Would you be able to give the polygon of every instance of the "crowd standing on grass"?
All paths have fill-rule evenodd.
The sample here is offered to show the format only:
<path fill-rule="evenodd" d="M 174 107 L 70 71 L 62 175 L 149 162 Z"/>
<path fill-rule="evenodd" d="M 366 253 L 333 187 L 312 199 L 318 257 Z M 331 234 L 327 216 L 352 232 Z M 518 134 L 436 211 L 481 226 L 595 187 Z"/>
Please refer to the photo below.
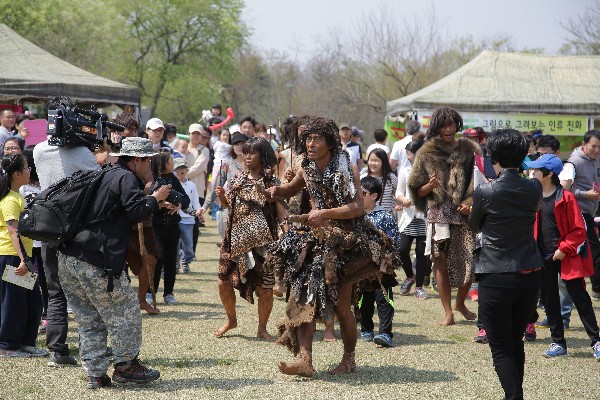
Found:
<path fill-rule="evenodd" d="M 600 299 L 600 243 L 594 222 L 600 198 L 600 131 L 590 130 L 565 164 L 558 157 L 560 144 L 554 136 L 506 129 L 488 133 L 476 126 L 464 129 L 462 115 L 448 106 L 434 110 L 425 135 L 418 121 L 406 117 L 404 136 L 390 148 L 385 129 L 373 131 L 374 143 L 363 154 L 361 144 L 366 134 L 349 124 L 314 115 L 289 116 L 278 131 L 247 116 L 232 125 L 235 115 L 230 107 L 224 116 L 218 103 L 184 131 L 154 116 L 142 125 L 133 114 L 121 113 L 113 119 L 125 129 L 109 134 L 116 147 L 106 141 L 99 145 L 59 146 L 50 139 L 26 148 L 28 114 L 16 115 L 11 109 L 0 110 L 0 144 L 3 157 L 0 184 L 0 273 L 29 274 L 28 259 L 37 277 L 32 290 L 0 280 L 0 358 L 48 357 L 49 367 L 78 365 L 67 344 L 68 306 L 79 324 L 79 356 L 87 374 L 88 388 L 110 387 L 111 381 L 144 383 L 159 379 L 160 372 L 145 366 L 137 357 L 141 347 L 141 311 L 151 316 L 160 312 L 155 294 L 162 288 L 162 304 L 176 306 L 177 274 L 193 272 L 190 264 L 204 253 L 196 244 L 208 215 L 218 222 L 220 254 L 215 292 L 219 293 L 226 320 L 213 334 L 222 339 L 238 326 L 235 291 L 250 304 L 258 297 L 258 338 L 286 346 L 297 359 L 278 364 L 283 375 L 314 376 L 312 345 L 317 320 L 325 323 L 325 341 L 336 341 L 335 320 L 339 324 L 343 349 L 340 364 L 329 372 L 333 375 L 351 373 L 357 368 L 355 353 L 357 337 L 382 347 L 394 347 L 393 319 L 403 300 L 394 299 L 394 291 L 426 300 L 437 290 L 444 312 L 439 325 L 455 325 L 454 310 L 470 321 L 477 319 L 475 343 L 489 343 L 494 366 L 507 399 L 523 398 L 524 340 L 536 340 L 535 325 L 550 327 L 552 342 L 542 356 L 553 359 L 568 354 L 565 337 L 574 304 L 590 339 L 593 356 L 600 361 L 599 329 L 592 301 Z M 93 204 L 84 212 L 84 221 L 95 221 L 65 243 L 36 243 L 18 234 L 19 213 L 50 185 L 77 172 L 103 174 Z M 272 312 L 286 317 L 273 336 L 266 329 Z M 110 333 L 114 368 L 112 379 L 107 375 L 109 363 L 106 339 Z M 286 309 L 274 309 L 273 295 L 286 298 Z M 50 105 L 74 106 L 68 98 L 56 98 Z M 38 333 L 46 335 L 46 350 L 36 346 Z M 466 299 L 478 300 L 477 315 L 467 307 Z M 542 304 L 546 318 L 539 318 L 535 305 Z M 132 291 L 130 278 L 138 279 L 137 295 Z M 451 288 L 458 288 L 455 304 L 451 304 Z M 373 318 L 376 308 L 380 322 L 376 333 Z M 585 277 L 591 278 L 591 297 L 585 286 Z"/>

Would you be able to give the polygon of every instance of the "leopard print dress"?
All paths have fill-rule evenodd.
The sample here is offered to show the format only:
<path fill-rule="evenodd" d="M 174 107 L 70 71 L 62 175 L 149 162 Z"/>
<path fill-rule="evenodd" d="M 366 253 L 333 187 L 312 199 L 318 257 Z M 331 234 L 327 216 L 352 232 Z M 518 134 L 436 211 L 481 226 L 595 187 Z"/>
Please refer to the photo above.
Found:
<path fill-rule="evenodd" d="M 254 300 L 253 295 L 257 287 L 272 289 L 274 284 L 274 272 L 265 265 L 266 246 L 272 243 L 277 237 L 277 216 L 275 203 L 267 202 L 264 196 L 256 190 L 255 185 L 256 181 L 250 178 L 247 173 L 241 173 L 232 179 L 227 194 L 227 198 L 230 208 L 225 236 L 222 241 L 218 276 L 222 281 L 238 290 L 241 297 L 253 304 Z M 260 181 L 267 188 L 280 184 L 276 178 L 269 176 L 263 176 Z"/>
<path fill-rule="evenodd" d="M 279 240 L 269 246 L 268 263 L 272 265 L 276 275 L 289 289 L 289 296 L 286 308 L 287 319 L 278 327 L 280 335 L 276 342 L 286 346 L 292 353 L 297 354 L 299 350 L 296 333 L 297 327 L 304 323 L 308 323 L 319 317 L 326 321 L 332 320 L 338 299 L 338 287 L 342 284 L 355 283 L 365 279 L 379 278 L 385 272 L 393 275 L 393 265 L 401 265 L 390 239 L 362 216 L 357 218 L 340 220 L 331 220 L 328 227 L 314 228 L 304 226 L 292 228 Z M 336 151 L 323 174 L 313 162 L 305 158 L 302 166 L 308 191 L 316 209 L 328 209 L 340 207 L 353 201 L 356 192 L 352 169 L 346 152 Z"/>

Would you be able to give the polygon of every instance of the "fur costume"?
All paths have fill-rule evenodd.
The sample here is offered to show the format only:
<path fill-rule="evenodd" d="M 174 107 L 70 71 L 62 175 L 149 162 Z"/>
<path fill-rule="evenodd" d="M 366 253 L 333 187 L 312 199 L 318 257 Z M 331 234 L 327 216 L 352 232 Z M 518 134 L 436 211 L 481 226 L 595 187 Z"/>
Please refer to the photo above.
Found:
<path fill-rule="evenodd" d="M 420 211 L 425 212 L 426 208 L 439 205 L 449 197 L 445 190 L 452 195 L 450 199 L 457 207 L 461 204 L 472 204 L 473 187 L 474 153 L 481 155 L 481 149 L 477 144 L 467 138 L 459 138 L 457 147 L 453 149 L 438 137 L 434 137 L 425 143 L 417 153 L 408 181 L 408 186 L 416 208 Z M 418 192 L 419 188 L 428 183 L 430 178 L 434 174 L 441 183 L 441 187 L 434 189 L 431 194 L 425 197 L 419 197 Z"/>

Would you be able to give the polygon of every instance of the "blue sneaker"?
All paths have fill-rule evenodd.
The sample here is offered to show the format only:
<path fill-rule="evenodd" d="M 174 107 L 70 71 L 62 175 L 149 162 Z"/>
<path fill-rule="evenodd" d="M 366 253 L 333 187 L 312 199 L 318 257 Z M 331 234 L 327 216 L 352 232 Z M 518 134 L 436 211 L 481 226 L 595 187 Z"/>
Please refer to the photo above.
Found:
<path fill-rule="evenodd" d="M 368 342 L 372 342 L 375 336 L 373 331 L 369 331 L 371 332 L 361 332 L 360 339 L 361 341 Z"/>
<path fill-rule="evenodd" d="M 549 328 L 549 324 L 547 319 L 543 319 L 542 321 L 539 321 L 535 323 L 535 326 L 538 328 Z"/>
<path fill-rule="evenodd" d="M 555 358 L 568 355 L 567 350 L 567 349 L 562 346 L 561 345 L 556 343 L 552 343 L 549 348 L 549 349 L 544 352 L 544 356 L 547 358 Z"/>
<path fill-rule="evenodd" d="M 381 333 L 373 338 L 374 343 L 383 347 L 394 347 L 392 339 L 389 335 L 385 333 Z"/>
<path fill-rule="evenodd" d="M 592 345 L 593 354 L 596 360 L 600 362 L 600 342 L 596 342 L 594 345 L 593 347 Z"/>

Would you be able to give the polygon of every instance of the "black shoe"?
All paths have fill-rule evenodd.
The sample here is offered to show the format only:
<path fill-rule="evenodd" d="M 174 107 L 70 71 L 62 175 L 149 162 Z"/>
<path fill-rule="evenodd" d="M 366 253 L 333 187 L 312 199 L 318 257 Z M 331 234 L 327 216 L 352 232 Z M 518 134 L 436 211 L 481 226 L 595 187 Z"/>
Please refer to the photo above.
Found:
<path fill-rule="evenodd" d="M 101 377 L 96 377 L 88 376 L 87 381 L 88 390 L 89 389 L 96 389 L 106 387 L 110 387 L 112 384 L 111 380 L 106 374 Z"/>
<path fill-rule="evenodd" d="M 72 356 L 68 355 L 63 355 L 57 352 L 51 353 L 47 366 L 56 367 L 76 366 L 78 365 L 76 360 Z"/>
<path fill-rule="evenodd" d="M 156 380 L 160 377 L 160 372 L 157 370 L 150 369 L 141 364 L 137 357 L 128 363 L 118 363 L 122 365 L 115 365 L 114 372 L 112 378 L 113 381 L 119 383 L 133 382 L 141 384 L 150 382 Z"/>

